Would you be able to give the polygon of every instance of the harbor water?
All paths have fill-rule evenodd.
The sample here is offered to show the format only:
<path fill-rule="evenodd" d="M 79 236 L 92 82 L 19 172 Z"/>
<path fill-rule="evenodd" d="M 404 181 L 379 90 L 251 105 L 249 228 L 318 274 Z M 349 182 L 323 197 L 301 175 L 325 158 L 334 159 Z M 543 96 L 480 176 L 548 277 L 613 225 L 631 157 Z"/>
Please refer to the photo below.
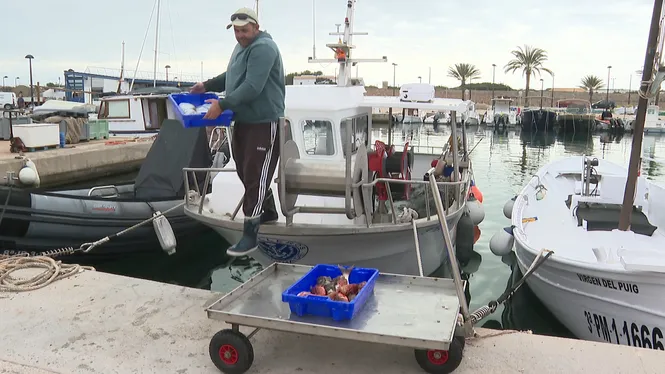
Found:
<path fill-rule="evenodd" d="M 497 257 L 489 251 L 489 240 L 493 234 L 510 223 L 501 211 L 505 202 L 515 195 L 540 167 L 553 160 L 574 155 L 587 155 L 609 160 L 628 167 L 633 136 L 629 133 L 614 135 L 603 133 L 590 135 L 586 134 L 523 133 L 518 129 L 499 131 L 481 126 L 467 126 L 467 137 L 473 165 L 474 180 L 484 196 L 483 205 L 486 215 L 479 227 L 482 235 L 475 245 L 472 261 L 462 269 L 469 280 L 472 311 L 496 298 L 522 276 L 514 265 L 514 256 Z M 98 270 L 217 291 L 230 291 L 261 269 L 260 265 L 249 258 L 230 259 L 224 253 L 229 245 L 213 231 L 178 245 L 178 254 L 170 257 L 152 253 L 136 254 L 131 258 L 94 264 Z M 539 334 L 573 337 L 551 315 L 524 284 L 507 305 L 482 322 L 482 327 L 529 330 Z M 416 159 L 425 158 L 428 165 L 434 156 L 419 153 L 438 153 L 452 132 L 450 126 L 440 125 L 435 128 L 430 124 L 396 125 L 392 131 L 393 143 L 399 146 L 407 142 L 417 150 Z M 665 136 L 645 134 L 642 155 L 658 161 L 660 154 L 665 155 Z M 665 182 L 661 164 L 655 161 L 644 161 L 641 173 L 650 179 Z M 388 128 L 385 124 L 374 129 L 371 138 L 387 141 Z M 418 179 L 423 177 L 414 173 L 413 178 Z"/>

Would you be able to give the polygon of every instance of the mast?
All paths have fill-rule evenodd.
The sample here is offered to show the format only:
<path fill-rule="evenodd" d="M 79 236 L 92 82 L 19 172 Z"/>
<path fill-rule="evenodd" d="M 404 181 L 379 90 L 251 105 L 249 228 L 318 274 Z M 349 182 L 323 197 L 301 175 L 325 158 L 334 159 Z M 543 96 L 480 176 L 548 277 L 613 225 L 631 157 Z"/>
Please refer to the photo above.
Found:
<path fill-rule="evenodd" d="M 309 57 L 308 62 L 313 63 L 339 63 L 339 67 L 337 83 L 339 87 L 351 86 L 351 67 L 362 62 L 388 62 L 386 55 L 379 59 L 351 59 L 351 50 L 355 48 L 352 44 L 352 35 L 368 35 L 367 32 L 353 32 L 354 10 L 356 0 L 348 0 L 346 16 L 344 22 L 344 32 L 329 33 L 329 35 L 334 35 L 343 36 L 343 40 L 330 44 L 325 45 L 335 52 L 335 59 L 317 59 L 314 57 Z"/>
<path fill-rule="evenodd" d="M 313 55 L 313 59 L 316 59 L 316 19 L 315 15 L 316 13 L 315 6 L 316 0 L 312 0 L 312 6 L 313 26 Z"/>
<path fill-rule="evenodd" d="M 663 0 L 655 0 L 652 16 L 649 36 L 647 46 L 639 96 L 638 107 L 634 130 L 628 173 L 624 194 L 624 198 L 619 221 L 619 230 L 625 231 L 629 230 L 630 226 L 631 215 L 633 208 L 638 173 L 640 166 L 642 145 L 644 126 L 647 108 L 649 104 L 649 97 L 660 91 L 660 83 L 665 72 L 662 67 L 658 66 L 660 79 L 652 79 L 656 60 L 660 61 L 661 57 L 658 45 L 659 43 L 660 21 L 662 10 Z M 660 43 L 664 43 L 661 39 Z"/>
<path fill-rule="evenodd" d="M 124 72 L 125 52 L 125 43 L 123 40 L 122 44 L 121 63 L 121 68 L 120 75 L 118 83 L 118 85 L 116 93 L 120 94 L 121 92 L 122 83 L 124 80 Z"/>
<path fill-rule="evenodd" d="M 161 0 L 157 0 L 157 13 L 156 22 L 155 39 L 154 62 L 154 70 L 153 75 L 154 73 L 153 87 L 156 87 L 157 73 L 158 48 L 159 38 L 159 32 L 160 10 L 160 6 Z"/>

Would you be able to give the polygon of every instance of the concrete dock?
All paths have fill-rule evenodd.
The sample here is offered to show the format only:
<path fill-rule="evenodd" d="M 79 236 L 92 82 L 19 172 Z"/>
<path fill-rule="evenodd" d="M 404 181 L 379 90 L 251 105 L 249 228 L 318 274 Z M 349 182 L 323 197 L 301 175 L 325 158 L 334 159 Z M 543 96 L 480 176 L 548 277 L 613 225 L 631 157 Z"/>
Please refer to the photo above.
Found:
<path fill-rule="evenodd" d="M 82 180 L 90 180 L 110 175 L 127 173 L 138 169 L 145 158 L 153 142 L 152 139 L 114 138 L 110 140 L 96 140 L 69 145 L 63 148 L 23 153 L 34 162 L 40 175 L 41 187 L 54 186 Z M 18 153 L 10 153 L 9 141 L 0 141 L 0 171 L 4 177 L 7 171 L 18 172 L 22 166 L 22 160 L 16 158 Z"/>
<path fill-rule="evenodd" d="M 208 319 L 202 307 L 222 295 L 207 291 L 91 271 L 86 271 L 73 277 L 57 281 L 41 289 L 19 293 L 0 293 L 0 373 L 124 373 L 220 373 L 208 357 L 208 344 L 213 334 L 229 325 Z M 663 373 L 665 369 L 665 352 L 606 344 L 539 336 L 526 333 L 478 329 L 480 338 L 468 340 L 462 363 L 455 373 L 631 373 Z M 384 373 L 423 373 L 415 360 L 412 349 L 260 330 L 251 340 L 255 351 L 254 365 L 248 373 L 292 374 L 297 372 L 326 374 L 379 372 Z M 245 334 L 252 331 L 244 327 Z"/>

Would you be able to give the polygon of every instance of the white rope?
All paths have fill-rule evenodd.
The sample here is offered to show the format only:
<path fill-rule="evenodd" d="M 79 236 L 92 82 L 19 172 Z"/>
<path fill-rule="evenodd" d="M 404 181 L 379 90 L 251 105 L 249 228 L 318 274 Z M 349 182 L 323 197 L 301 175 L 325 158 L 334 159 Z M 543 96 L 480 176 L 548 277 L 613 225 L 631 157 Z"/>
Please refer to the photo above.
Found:
<path fill-rule="evenodd" d="M 0 292 L 22 292 L 35 290 L 46 286 L 55 281 L 66 278 L 79 273 L 85 270 L 96 270 L 92 267 L 75 264 L 62 264 L 62 262 L 46 256 L 36 256 L 32 257 L 24 256 L 4 256 L 0 255 Z M 43 271 L 31 276 L 22 277 L 12 276 L 13 273 L 28 269 L 43 269 Z"/>

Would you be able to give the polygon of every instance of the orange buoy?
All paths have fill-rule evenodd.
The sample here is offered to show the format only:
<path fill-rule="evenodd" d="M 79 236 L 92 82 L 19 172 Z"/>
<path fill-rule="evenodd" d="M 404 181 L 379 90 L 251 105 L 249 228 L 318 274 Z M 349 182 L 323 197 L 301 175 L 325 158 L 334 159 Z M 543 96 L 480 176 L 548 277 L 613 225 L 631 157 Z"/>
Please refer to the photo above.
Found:
<path fill-rule="evenodd" d="M 481 231 L 478 226 L 474 226 L 474 244 L 478 241 L 481 235 Z"/>
<path fill-rule="evenodd" d="M 483 196 L 481 192 L 477 186 L 476 185 L 472 185 L 469 190 L 469 196 L 473 195 L 481 204 L 483 201 Z"/>

